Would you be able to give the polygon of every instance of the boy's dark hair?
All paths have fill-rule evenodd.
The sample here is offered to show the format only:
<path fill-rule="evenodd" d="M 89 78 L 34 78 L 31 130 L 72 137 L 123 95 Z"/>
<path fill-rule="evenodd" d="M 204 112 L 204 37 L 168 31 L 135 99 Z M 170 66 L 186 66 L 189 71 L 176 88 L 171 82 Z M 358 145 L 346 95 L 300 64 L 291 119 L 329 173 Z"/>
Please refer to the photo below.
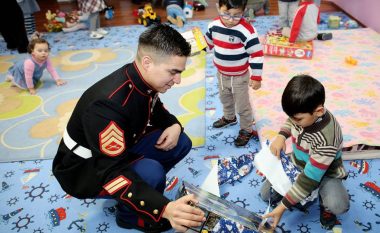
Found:
<path fill-rule="evenodd" d="M 140 35 L 139 39 L 139 43 L 138 47 L 143 49 L 148 50 L 164 57 L 169 55 L 176 56 L 189 56 L 191 51 L 191 45 L 185 40 L 181 34 L 169 25 L 161 24 L 155 24 L 147 29 Z"/>
<path fill-rule="evenodd" d="M 289 117 L 293 117 L 295 115 L 299 113 L 308 113 L 312 114 L 316 108 L 320 105 L 324 106 L 325 98 L 325 90 L 323 86 L 319 81 L 308 75 L 297 75 L 292 78 L 288 83 L 283 93 L 282 98 L 282 107 L 284 111 Z"/>
<path fill-rule="evenodd" d="M 35 38 L 31 40 L 28 45 L 27 50 L 29 54 L 31 54 L 36 44 L 46 43 L 48 46 L 49 51 L 50 49 L 50 45 L 45 39 L 41 38 Z"/>
<path fill-rule="evenodd" d="M 228 10 L 233 8 L 234 9 L 242 9 L 244 11 L 246 7 L 247 3 L 247 0 L 219 0 L 219 7 L 226 6 Z"/>

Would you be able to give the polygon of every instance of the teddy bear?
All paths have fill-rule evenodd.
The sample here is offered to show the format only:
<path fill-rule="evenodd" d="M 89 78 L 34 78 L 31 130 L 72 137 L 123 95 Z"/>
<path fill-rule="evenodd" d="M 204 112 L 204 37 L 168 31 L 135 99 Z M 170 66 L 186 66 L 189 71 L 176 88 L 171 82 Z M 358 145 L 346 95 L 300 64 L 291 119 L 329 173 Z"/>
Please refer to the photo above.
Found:
<path fill-rule="evenodd" d="M 84 23 L 79 21 L 79 15 L 78 11 L 73 11 L 70 13 L 66 14 L 66 18 L 64 27 L 62 28 L 63 32 L 68 33 L 66 32 L 71 32 L 87 28 L 87 25 Z"/>

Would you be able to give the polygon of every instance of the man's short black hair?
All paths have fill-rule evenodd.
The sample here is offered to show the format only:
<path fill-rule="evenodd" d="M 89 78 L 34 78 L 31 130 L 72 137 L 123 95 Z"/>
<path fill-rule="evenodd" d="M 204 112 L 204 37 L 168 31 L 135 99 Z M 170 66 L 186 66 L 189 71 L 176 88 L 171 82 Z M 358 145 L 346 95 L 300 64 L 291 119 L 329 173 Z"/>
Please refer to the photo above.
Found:
<path fill-rule="evenodd" d="M 219 7 L 226 6 L 228 10 L 233 8 L 234 9 L 242 9 L 244 11 L 246 7 L 247 3 L 247 0 L 219 0 Z"/>
<path fill-rule="evenodd" d="M 296 75 L 289 81 L 283 93 L 282 98 L 282 107 L 285 113 L 290 117 L 292 117 L 299 113 L 308 113 L 312 114 L 316 108 L 320 105 L 324 106 L 325 98 L 325 90 L 323 86 L 319 81 L 312 77 L 308 75 Z"/>
<path fill-rule="evenodd" d="M 150 27 L 141 34 L 139 38 L 139 44 L 138 46 L 144 49 L 155 53 L 163 57 L 168 56 L 189 56 L 191 52 L 191 46 L 183 37 L 180 33 L 170 26 L 165 24 L 155 24 Z"/>

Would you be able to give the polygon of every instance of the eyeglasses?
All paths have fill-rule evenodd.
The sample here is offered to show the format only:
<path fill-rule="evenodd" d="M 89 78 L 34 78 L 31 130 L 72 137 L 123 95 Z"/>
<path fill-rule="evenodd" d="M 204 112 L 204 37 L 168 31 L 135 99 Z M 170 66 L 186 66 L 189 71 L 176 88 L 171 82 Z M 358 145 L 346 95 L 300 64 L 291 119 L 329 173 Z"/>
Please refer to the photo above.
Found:
<path fill-rule="evenodd" d="M 243 15 L 237 15 L 233 16 L 228 14 L 219 14 L 220 17 L 226 20 L 228 20 L 232 19 L 234 21 L 238 21 L 243 18 Z"/>

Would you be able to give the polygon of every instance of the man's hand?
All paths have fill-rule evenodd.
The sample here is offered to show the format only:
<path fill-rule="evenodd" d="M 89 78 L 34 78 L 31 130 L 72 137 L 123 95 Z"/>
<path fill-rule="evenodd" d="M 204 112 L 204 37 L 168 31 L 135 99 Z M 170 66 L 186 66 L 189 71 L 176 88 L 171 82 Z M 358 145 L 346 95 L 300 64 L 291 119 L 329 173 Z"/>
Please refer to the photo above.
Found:
<path fill-rule="evenodd" d="M 271 212 L 261 217 L 266 218 L 271 218 L 273 219 L 273 223 L 271 225 L 274 230 L 280 221 L 282 216 L 286 209 L 286 208 L 280 201 L 280 204 Z"/>
<path fill-rule="evenodd" d="M 271 151 L 273 155 L 275 155 L 279 160 L 280 158 L 280 154 L 281 150 L 286 151 L 286 145 L 285 140 L 286 140 L 284 136 L 280 135 L 278 135 L 275 140 L 271 143 L 270 148 Z"/>
<path fill-rule="evenodd" d="M 261 81 L 253 80 L 249 80 L 249 86 L 254 90 L 258 90 L 261 86 Z"/>
<path fill-rule="evenodd" d="M 181 127 L 179 124 L 175 124 L 165 129 L 157 141 L 155 147 L 162 150 L 167 151 L 172 149 L 177 145 L 180 133 L 181 133 Z"/>
<path fill-rule="evenodd" d="M 196 205 L 199 202 L 195 198 L 193 194 L 191 194 L 182 197 L 175 201 L 170 202 L 166 207 L 162 216 L 167 219 L 168 219 L 171 225 L 175 230 L 177 232 L 185 232 L 188 228 L 193 227 L 199 227 L 206 219 L 203 212 L 198 208 L 194 206 L 189 205 L 190 201 Z"/>

